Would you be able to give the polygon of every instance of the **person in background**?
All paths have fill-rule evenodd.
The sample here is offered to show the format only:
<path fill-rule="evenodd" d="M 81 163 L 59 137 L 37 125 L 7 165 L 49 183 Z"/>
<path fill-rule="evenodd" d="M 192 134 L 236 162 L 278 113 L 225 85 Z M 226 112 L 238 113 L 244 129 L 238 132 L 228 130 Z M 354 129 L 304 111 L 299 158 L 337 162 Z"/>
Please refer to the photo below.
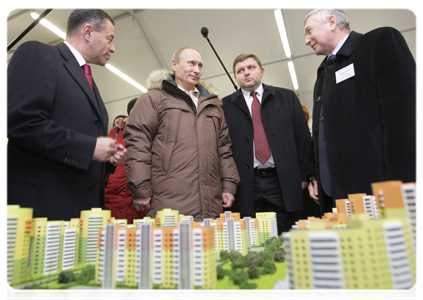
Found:
<path fill-rule="evenodd" d="M 144 217 L 144 212 L 138 212 L 134 209 L 133 205 L 131 192 L 127 185 L 126 172 L 126 166 L 124 162 L 117 166 L 113 174 L 109 174 L 105 191 L 105 207 L 107 210 L 111 210 L 111 216 L 117 219 L 126 219 L 128 224 L 133 224 L 133 219 L 140 219 Z M 125 146 L 123 135 L 126 122 L 128 117 L 124 115 L 119 115 L 113 120 L 114 127 L 109 131 L 108 135 L 112 138 L 116 140 L 116 143 Z M 137 98 L 134 98 L 128 103 L 127 110 L 128 115 L 129 115 Z"/>
<path fill-rule="evenodd" d="M 223 212 L 223 208 L 230 208 L 234 200 L 234 195 L 239 182 L 239 177 L 232 155 L 229 133 L 224 114 L 220 106 L 221 102 L 213 88 L 200 80 L 203 64 L 201 56 L 194 48 L 187 47 L 176 50 L 171 62 L 173 74 L 166 71 L 153 72 L 147 82 L 149 91 L 141 95 L 134 107 L 125 129 L 124 138 L 128 153 L 126 164 L 128 186 L 131 190 L 135 209 L 139 211 L 146 211 L 148 217 L 156 217 L 156 212 L 167 208 L 178 210 L 180 214 L 193 216 L 195 221 L 200 221 L 205 218 L 217 218 Z"/>
<path fill-rule="evenodd" d="M 314 150 L 312 160 L 315 170 L 311 173 L 309 186 L 310 196 L 320 203 L 321 213 L 330 212 L 335 205 L 335 200 L 348 198 L 348 193 L 372 193 L 371 183 L 390 180 L 400 180 L 404 182 L 415 182 L 416 178 L 416 64 L 404 38 L 398 30 L 388 27 L 375 29 L 365 34 L 361 34 L 351 30 L 347 15 L 341 9 L 316 9 L 309 13 L 304 21 L 305 45 L 310 46 L 316 54 L 326 56 L 318 68 L 313 99 L 313 138 Z"/>
<path fill-rule="evenodd" d="M 122 163 L 126 156 L 126 149 L 107 136 L 108 116 L 106 109 L 91 73 L 89 64 L 104 66 L 115 51 L 113 41 L 115 33 L 113 20 L 105 11 L 96 9 L 79 9 L 73 11 L 68 18 L 66 40 L 54 46 L 32 41 L 21 44 L 13 55 L 8 66 L 8 146 L 7 164 L 8 172 L 8 204 L 33 208 L 33 217 L 45 217 L 51 220 L 67 220 L 80 217 L 81 210 L 89 210 L 95 207 L 105 208 L 104 197 L 106 173 Z"/>
<path fill-rule="evenodd" d="M 315 201 L 310 196 L 309 192 L 307 188 L 303 188 L 303 209 L 300 213 L 300 219 L 306 219 L 309 217 L 317 217 L 315 218 L 321 217 L 320 208 L 319 203 Z M 303 103 L 302 105 L 303 111 L 305 115 L 306 120 L 309 127 L 310 132 L 312 135 L 312 129 L 309 122 L 309 112 L 307 108 Z"/>
<path fill-rule="evenodd" d="M 304 114 L 305 114 L 306 119 L 309 129 L 311 136 L 312 134 L 312 129 L 310 121 L 309 123 L 310 118 L 308 109 L 307 108 L 304 104 L 300 105 L 302 106 Z"/>
<path fill-rule="evenodd" d="M 291 90 L 267 85 L 262 83 L 264 71 L 259 58 L 255 54 L 246 52 L 236 57 L 233 63 L 234 75 L 241 89 L 222 99 L 224 112 L 229 127 L 232 144 L 233 156 L 239 172 L 241 181 L 236 194 L 236 199 L 233 206 L 233 211 L 240 212 L 242 217 L 246 216 L 255 217 L 255 212 L 275 212 L 277 217 L 278 234 L 290 230 L 299 218 L 299 213 L 303 208 L 302 190 L 307 187 L 307 167 L 309 159 L 311 143 L 311 137 L 301 105 L 295 93 Z"/>

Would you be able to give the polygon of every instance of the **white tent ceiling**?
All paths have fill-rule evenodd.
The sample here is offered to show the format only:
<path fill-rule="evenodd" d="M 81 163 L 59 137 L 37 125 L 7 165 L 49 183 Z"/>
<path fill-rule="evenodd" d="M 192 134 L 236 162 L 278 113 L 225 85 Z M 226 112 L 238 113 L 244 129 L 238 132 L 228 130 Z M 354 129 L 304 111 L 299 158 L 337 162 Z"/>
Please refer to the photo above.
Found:
<path fill-rule="evenodd" d="M 286 59 L 272 9 L 104 9 L 115 21 L 115 43 L 116 53 L 112 55 L 110 63 L 136 81 L 145 86 L 149 74 L 154 70 L 164 68 L 170 70 L 170 63 L 173 52 L 179 47 L 190 46 L 196 48 L 202 56 L 204 65 L 203 69 L 202 80 L 212 84 L 219 90 L 221 97 L 231 94 L 235 89 L 209 44 L 200 33 L 201 27 L 207 27 L 209 31 L 208 37 L 231 76 L 233 59 L 239 54 L 247 51 L 256 53 L 261 59 L 265 72 L 263 83 L 293 89 Z M 317 68 L 324 57 L 316 55 L 311 48 L 304 45 L 303 19 L 311 9 L 282 9 L 299 85 L 298 94 L 300 101 L 312 111 L 312 94 Z M 412 11 L 405 9 L 346 9 L 352 30 L 364 33 L 381 26 L 391 26 L 402 32 L 415 58 L 416 58 L 416 17 Z M 140 95 L 140 91 L 105 68 L 93 66 L 93 75 L 109 113 L 110 121 L 118 114 L 125 114 L 128 101 Z M 28 9 L 11 10 L 7 20 L 7 41 L 8 45 L 33 22 Z M 23 42 L 30 40 L 36 40 L 49 44 L 56 44 L 62 40 L 39 23 L 16 45 L 7 54 L 8 61 L 18 46 Z M 72 10 L 64 9 L 54 9 L 45 18 L 65 32 L 67 18 Z M 39 15 L 44 9 L 34 9 Z"/>

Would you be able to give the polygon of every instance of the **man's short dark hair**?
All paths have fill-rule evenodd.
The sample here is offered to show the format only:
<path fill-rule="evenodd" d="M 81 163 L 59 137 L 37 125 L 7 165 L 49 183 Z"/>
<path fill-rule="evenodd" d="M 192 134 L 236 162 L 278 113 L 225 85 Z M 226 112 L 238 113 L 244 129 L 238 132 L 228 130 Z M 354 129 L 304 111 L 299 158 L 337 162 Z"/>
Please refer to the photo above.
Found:
<path fill-rule="evenodd" d="M 136 97 L 131 100 L 129 102 L 127 106 L 127 111 L 129 117 L 130 113 L 134 106 L 138 98 L 139 97 Z"/>
<path fill-rule="evenodd" d="M 74 35 L 79 29 L 87 23 L 91 24 L 96 32 L 101 32 L 106 26 L 106 19 L 110 20 L 110 21 L 114 26 L 114 21 L 105 11 L 98 9 L 76 9 L 69 15 L 67 26 L 67 30 L 66 34 L 70 37 Z"/>
<path fill-rule="evenodd" d="M 236 72 L 235 68 L 237 64 L 237 63 L 241 62 L 250 57 L 252 57 L 257 63 L 259 66 L 261 70 L 262 66 L 262 65 L 260 60 L 256 54 L 249 52 L 244 52 L 246 53 L 242 53 L 236 57 L 233 63 L 233 70 L 235 78 L 236 76 Z"/>

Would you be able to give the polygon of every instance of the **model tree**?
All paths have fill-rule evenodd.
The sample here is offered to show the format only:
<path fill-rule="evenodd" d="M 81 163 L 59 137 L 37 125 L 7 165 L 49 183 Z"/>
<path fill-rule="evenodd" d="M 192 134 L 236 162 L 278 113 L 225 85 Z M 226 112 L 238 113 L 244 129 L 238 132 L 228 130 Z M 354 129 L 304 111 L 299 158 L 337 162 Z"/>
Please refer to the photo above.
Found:
<path fill-rule="evenodd" d="M 273 257 L 274 257 L 274 261 L 279 262 L 283 262 L 285 259 L 285 254 L 283 250 L 282 249 L 278 249 L 278 250 L 274 252 Z"/>
<path fill-rule="evenodd" d="M 256 252 L 250 251 L 245 257 L 245 265 L 248 267 L 254 266 L 261 267 L 263 262 L 263 259 L 260 254 Z"/>
<path fill-rule="evenodd" d="M 255 279 L 260 277 L 261 273 L 260 269 L 255 265 L 250 266 L 247 272 L 250 279 Z"/>
<path fill-rule="evenodd" d="M 222 265 L 218 265 L 217 268 L 217 279 L 220 280 L 218 279 L 223 279 L 226 273 L 227 272 L 223 269 Z"/>
<path fill-rule="evenodd" d="M 263 264 L 262 274 L 274 274 L 276 271 L 276 266 L 273 261 L 267 260 L 265 260 Z"/>
<path fill-rule="evenodd" d="M 93 265 L 87 265 L 86 267 L 82 269 L 80 274 L 78 275 L 76 279 L 78 284 L 85 284 L 89 282 L 91 280 L 95 278 L 95 266 Z"/>
<path fill-rule="evenodd" d="M 234 250 L 231 250 L 228 255 L 228 257 L 232 263 L 239 257 L 243 255 L 239 252 Z"/>
<path fill-rule="evenodd" d="M 221 251 L 220 251 L 219 255 L 221 262 L 224 262 L 228 260 L 229 259 L 228 252 L 227 250 L 223 250 Z"/>
<path fill-rule="evenodd" d="M 243 268 L 242 269 L 246 267 L 245 260 L 244 256 L 241 255 L 237 257 L 236 260 L 232 262 L 232 269 L 234 270 L 239 268 Z"/>
<path fill-rule="evenodd" d="M 238 268 L 233 272 L 232 277 L 232 279 L 233 283 L 239 285 L 243 282 L 244 282 L 248 281 L 248 277 L 249 279 L 247 272 L 242 268 Z"/>
<path fill-rule="evenodd" d="M 74 280 L 75 276 L 72 271 L 63 271 L 59 274 L 57 282 L 60 283 L 70 283 Z"/>

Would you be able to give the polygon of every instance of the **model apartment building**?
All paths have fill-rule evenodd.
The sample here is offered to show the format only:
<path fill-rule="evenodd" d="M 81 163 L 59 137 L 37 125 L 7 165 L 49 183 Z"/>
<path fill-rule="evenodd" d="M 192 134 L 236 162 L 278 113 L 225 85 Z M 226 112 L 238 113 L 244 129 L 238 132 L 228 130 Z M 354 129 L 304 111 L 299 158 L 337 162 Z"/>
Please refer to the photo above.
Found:
<path fill-rule="evenodd" d="M 297 224 L 306 224 L 306 226 L 296 226 L 293 230 L 282 234 L 285 246 L 289 280 L 291 289 L 407 289 L 412 287 L 416 281 L 415 250 L 415 184 L 404 184 L 399 181 L 392 181 L 372 184 L 373 195 L 369 196 L 361 194 L 350 195 L 348 200 L 344 199 L 337 200 L 336 206 L 338 211 L 332 214 L 326 214 L 323 219 L 308 218 L 307 223 L 301 221 Z"/>

